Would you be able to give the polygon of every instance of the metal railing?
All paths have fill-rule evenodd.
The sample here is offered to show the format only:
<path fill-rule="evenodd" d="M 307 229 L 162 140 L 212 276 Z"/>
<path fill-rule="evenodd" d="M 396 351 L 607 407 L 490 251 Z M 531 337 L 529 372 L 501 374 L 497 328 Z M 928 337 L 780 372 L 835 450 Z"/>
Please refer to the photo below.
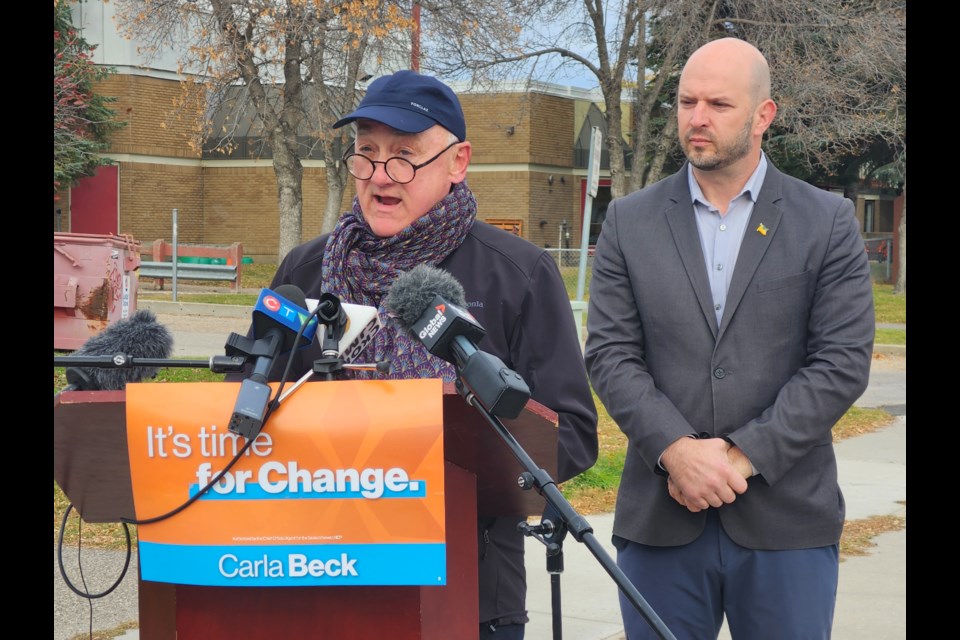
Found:
<path fill-rule="evenodd" d="M 178 279 L 197 280 L 237 281 L 237 265 L 172 262 L 141 262 L 139 270 L 140 278 L 156 278 L 173 279 L 174 266 L 176 263 L 176 275 Z"/>

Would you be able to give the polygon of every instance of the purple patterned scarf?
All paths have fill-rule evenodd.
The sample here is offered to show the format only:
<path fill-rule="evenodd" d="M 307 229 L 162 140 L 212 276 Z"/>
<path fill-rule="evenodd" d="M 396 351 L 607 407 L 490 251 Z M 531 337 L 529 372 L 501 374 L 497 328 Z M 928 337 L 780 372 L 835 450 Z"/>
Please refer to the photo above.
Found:
<path fill-rule="evenodd" d="M 358 199 L 354 199 L 352 210 L 343 214 L 327 241 L 322 262 L 323 290 L 339 297 L 340 301 L 377 307 L 382 328 L 372 343 L 359 358 L 358 362 L 370 363 L 388 358 L 391 362 L 390 379 L 439 378 L 452 382 L 456 374 L 453 365 L 430 354 L 420 342 L 401 327 L 397 320 L 382 306 L 382 301 L 398 275 L 420 264 L 435 266 L 461 244 L 471 229 L 476 216 L 476 199 L 464 181 L 454 186 L 451 192 L 426 213 L 394 236 L 383 238 L 376 236 L 363 218 Z M 383 378 L 378 373 L 353 371 L 349 375 L 354 378 Z"/>

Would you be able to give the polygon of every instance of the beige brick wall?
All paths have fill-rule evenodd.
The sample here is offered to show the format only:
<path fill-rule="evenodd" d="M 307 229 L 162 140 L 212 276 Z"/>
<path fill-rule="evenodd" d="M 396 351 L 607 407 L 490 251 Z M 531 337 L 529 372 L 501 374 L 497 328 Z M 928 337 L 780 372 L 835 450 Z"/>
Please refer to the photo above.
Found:
<path fill-rule="evenodd" d="M 245 255 L 276 254 L 279 234 L 278 223 L 278 199 L 274 170 L 268 163 L 261 167 L 209 167 L 203 169 L 203 200 L 205 215 L 205 241 L 212 243 L 242 242 Z"/>
<path fill-rule="evenodd" d="M 532 124 L 532 132 L 529 153 L 529 162 L 537 164 L 556 165 L 567 168 L 573 168 L 573 150 L 570 143 L 571 133 L 575 128 L 574 115 L 574 101 L 567 99 L 541 94 L 531 94 L 530 98 L 536 115 Z"/>
<path fill-rule="evenodd" d="M 200 166 L 185 166 L 132 162 L 120 163 L 119 177 L 120 183 L 120 233 L 132 235 L 146 246 L 159 238 L 172 240 L 172 209 L 178 209 L 177 224 L 179 242 L 199 243 L 207 242 L 205 235 L 204 208 L 202 196 L 203 182 L 202 172 Z"/>
<path fill-rule="evenodd" d="M 279 226 L 278 197 L 273 166 L 261 167 L 209 167 L 204 169 L 205 242 L 216 243 L 244 242 L 244 254 L 271 261 L 276 257 L 279 244 Z M 320 167 L 305 167 L 303 173 L 302 187 L 303 193 L 302 226 L 301 236 L 304 241 L 319 236 L 327 195 L 324 169 Z M 353 200 L 352 187 L 343 197 L 340 209 L 345 211 Z"/>
<path fill-rule="evenodd" d="M 116 111 L 119 119 L 127 124 L 112 134 L 109 153 L 186 158 L 199 158 L 200 154 L 188 145 L 194 127 L 197 104 L 188 102 L 188 106 L 181 108 L 176 105 L 184 94 L 179 82 L 170 80 L 125 74 L 115 74 L 98 83 L 95 90 L 103 95 L 117 97 L 117 101 L 111 105 Z"/>
<path fill-rule="evenodd" d="M 488 163 L 532 163 L 572 167 L 571 132 L 574 126 L 574 114 L 573 101 L 558 97 L 535 93 L 528 94 L 509 93 L 505 94 L 465 94 L 460 97 L 467 123 L 467 136 L 474 148 L 473 162 L 481 164 Z"/>
<path fill-rule="evenodd" d="M 558 174 L 554 174 L 554 182 L 552 188 L 548 183 L 548 173 L 538 172 L 485 172 L 468 174 L 468 183 L 478 199 L 478 218 L 483 219 L 518 219 L 522 221 L 523 237 L 541 247 L 558 247 L 561 220 L 567 222 L 571 232 L 571 248 L 579 248 L 580 234 L 579 188 L 569 176 L 562 184 Z"/>
<path fill-rule="evenodd" d="M 542 94 L 464 94 L 461 98 L 467 122 L 467 136 L 475 149 L 468 181 L 478 198 L 480 218 L 516 218 L 523 222 L 523 236 L 540 246 L 558 246 L 560 222 L 567 221 L 571 230 L 571 246 L 579 247 L 580 196 L 579 181 L 572 176 L 572 132 L 575 127 L 575 103 L 570 99 Z M 130 233 L 146 245 L 158 238 L 170 239 L 172 231 L 171 210 L 177 207 L 180 241 L 225 244 L 241 241 L 246 255 L 271 260 L 278 248 L 278 209 L 275 177 L 271 166 L 188 166 L 143 162 L 120 162 L 121 233 Z M 120 97 L 114 107 L 128 125 L 114 134 L 110 152 L 174 159 L 199 159 L 199 155 L 187 144 L 191 130 L 189 121 L 176 115 L 174 106 L 183 90 L 177 81 L 129 75 L 115 75 L 102 82 L 99 91 Z M 304 168 L 302 237 L 305 241 L 319 234 L 326 198 L 325 177 L 323 167 Z M 480 168 L 509 164 L 545 166 L 543 171 L 476 171 Z M 351 205 L 354 187 L 350 184 L 341 204 L 341 212 Z"/>
<path fill-rule="evenodd" d="M 461 100 L 468 125 L 466 133 L 474 148 L 472 166 L 476 168 L 485 164 L 538 164 L 555 166 L 557 171 L 505 172 L 470 172 L 467 181 L 478 197 L 480 218 L 517 218 L 523 220 L 523 236 L 538 246 L 557 247 L 560 221 L 567 221 L 571 228 L 571 240 L 579 247 L 580 202 L 579 183 L 571 174 L 573 156 L 570 141 L 574 123 L 574 102 L 568 99 L 535 93 L 531 94 L 462 95 Z M 555 176 L 552 186 L 548 181 L 549 174 Z M 513 134 L 506 133 L 509 126 L 515 127 Z"/>
<path fill-rule="evenodd" d="M 495 163 L 527 163 L 531 134 L 529 120 L 530 103 L 523 94 L 482 95 L 478 94 L 466 94 L 460 97 L 467 125 L 467 139 L 472 143 L 473 151 L 472 163 L 476 164 Z"/>

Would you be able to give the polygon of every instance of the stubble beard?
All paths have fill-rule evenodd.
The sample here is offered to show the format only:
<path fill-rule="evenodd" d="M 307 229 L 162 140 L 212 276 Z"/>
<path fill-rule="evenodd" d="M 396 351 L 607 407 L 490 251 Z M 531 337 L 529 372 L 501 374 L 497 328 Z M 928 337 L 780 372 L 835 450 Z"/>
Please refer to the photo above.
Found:
<path fill-rule="evenodd" d="M 719 170 L 728 167 L 749 154 L 752 149 L 751 133 L 753 124 L 752 119 L 748 119 L 744 126 L 730 144 L 722 144 L 713 139 L 713 150 L 693 150 L 687 140 L 683 140 L 683 150 L 688 160 L 695 168 L 705 171 Z M 687 138 L 699 132 L 692 130 L 687 134 Z"/>

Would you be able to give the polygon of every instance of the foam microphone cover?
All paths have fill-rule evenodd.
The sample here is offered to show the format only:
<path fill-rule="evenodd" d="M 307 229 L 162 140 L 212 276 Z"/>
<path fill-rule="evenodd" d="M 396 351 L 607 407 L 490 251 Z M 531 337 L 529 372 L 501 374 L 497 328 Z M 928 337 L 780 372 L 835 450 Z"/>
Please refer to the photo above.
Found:
<path fill-rule="evenodd" d="M 125 354 L 133 358 L 166 359 L 170 357 L 173 347 L 173 336 L 167 328 L 158 322 L 151 310 L 141 309 L 129 318 L 117 321 L 89 340 L 71 354 L 77 356 L 106 356 Z M 156 375 L 158 367 L 95 368 L 91 367 L 68 368 L 66 373 L 68 382 L 88 390 L 123 390 L 128 382 L 138 382 Z"/>
<path fill-rule="evenodd" d="M 465 307 L 465 295 L 463 287 L 456 278 L 446 271 L 437 267 L 422 264 L 398 275 L 383 301 L 384 306 L 399 318 L 401 325 L 409 331 L 432 304 L 434 298 L 439 295 L 449 302 L 461 307 Z"/>

